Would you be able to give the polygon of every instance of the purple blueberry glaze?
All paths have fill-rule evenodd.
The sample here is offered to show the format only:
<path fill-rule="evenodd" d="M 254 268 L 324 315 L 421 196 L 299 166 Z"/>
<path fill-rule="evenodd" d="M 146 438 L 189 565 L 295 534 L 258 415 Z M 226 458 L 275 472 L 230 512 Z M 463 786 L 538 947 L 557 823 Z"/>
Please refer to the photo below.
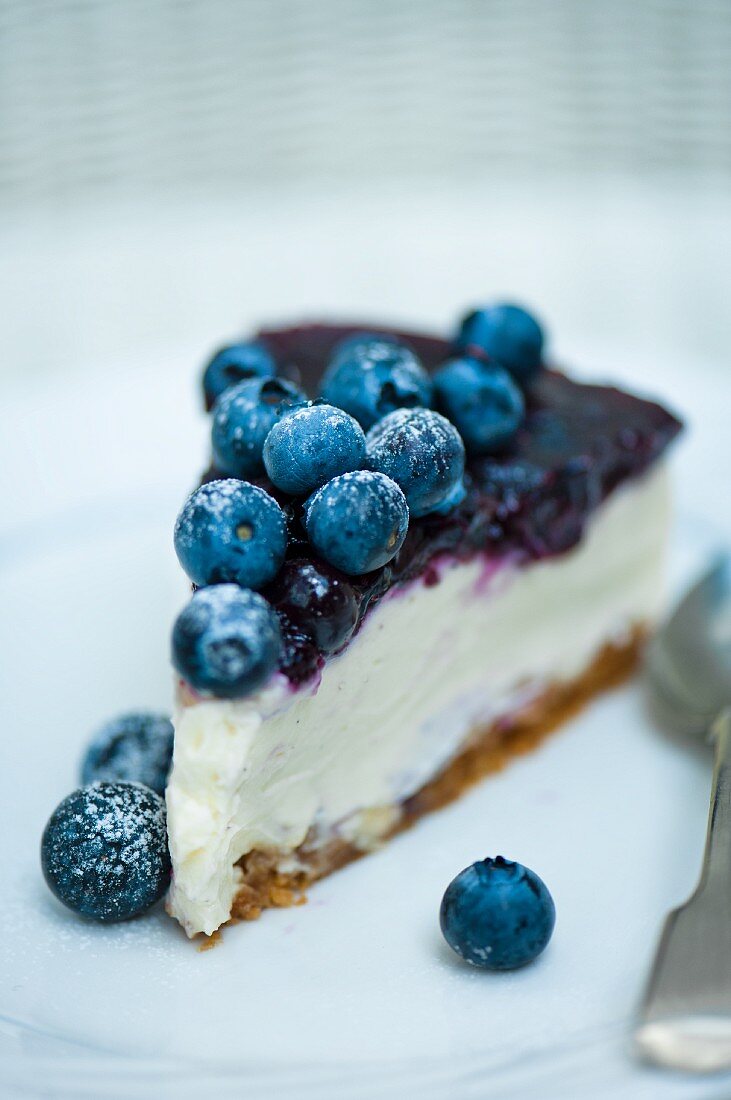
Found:
<path fill-rule="evenodd" d="M 677 418 L 658 404 L 610 387 L 579 383 L 554 370 L 543 369 L 526 389 L 526 417 L 512 444 L 500 454 L 468 459 L 465 480 L 467 492 L 464 501 L 448 515 L 413 518 L 402 549 L 387 565 L 365 576 L 347 578 L 358 606 L 358 627 L 369 609 L 388 591 L 421 577 L 427 586 L 439 583 L 440 567 L 446 560 L 466 561 L 482 554 L 491 572 L 506 557 L 519 561 L 537 560 L 564 552 L 580 541 L 589 516 L 619 484 L 642 473 L 660 456 L 682 428 Z M 334 346 L 347 335 L 369 330 L 361 323 L 336 326 L 314 324 L 278 330 L 263 330 L 256 335 L 275 357 L 280 372 L 314 395 Z M 305 623 L 291 623 L 286 588 L 292 587 L 291 573 L 278 600 L 276 587 L 270 595 L 283 623 L 284 653 L 281 668 L 295 686 L 314 678 L 325 658 Z M 289 541 L 288 570 L 297 569 L 297 562 L 319 561 L 301 526 L 301 505 L 280 493 L 263 477 L 255 480 L 280 502 L 288 519 Z M 437 337 L 387 330 L 377 328 L 406 342 L 431 372 L 452 353 L 448 342 Z M 202 480 L 219 476 L 212 468 Z"/>

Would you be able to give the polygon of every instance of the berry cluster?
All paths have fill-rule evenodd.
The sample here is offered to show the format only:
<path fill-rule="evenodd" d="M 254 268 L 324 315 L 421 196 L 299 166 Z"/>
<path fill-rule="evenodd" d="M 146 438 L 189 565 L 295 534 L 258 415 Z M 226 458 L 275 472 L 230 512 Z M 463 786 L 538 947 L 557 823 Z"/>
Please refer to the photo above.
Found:
<path fill-rule="evenodd" d="M 541 365 L 542 333 L 535 319 L 517 306 L 495 306 L 471 312 L 457 329 L 452 354 L 430 377 L 414 350 L 398 337 L 364 331 L 350 335 L 334 348 L 314 401 L 283 374 L 265 342 L 239 343 L 218 351 L 204 370 L 205 405 L 212 410 L 212 447 L 215 475 L 188 498 L 177 520 L 174 539 L 177 556 L 197 590 L 175 624 L 172 645 L 173 665 L 191 688 L 223 698 L 240 698 L 263 686 L 276 668 L 298 668 L 295 678 L 305 678 L 323 657 L 345 645 L 362 615 L 353 584 L 387 565 L 401 552 L 412 521 L 452 513 L 465 498 L 465 457 L 496 454 L 513 439 L 525 415 L 522 389 Z"/>
<path fill-rule="evenodd" d="M 60 803 L 45 826 L 41 844 L 41 867 L 49 888 L 64 905 L 85 917 L 102 922 L 115 922 L 137 916 L 155 904 L 167 890 L 170 874 L 164 794 L 173 754 L 173 727 L 168 717 L 150 712 L 132 712 L 107 723 L 94 737 L 81 764 L 81 786 Z"/>

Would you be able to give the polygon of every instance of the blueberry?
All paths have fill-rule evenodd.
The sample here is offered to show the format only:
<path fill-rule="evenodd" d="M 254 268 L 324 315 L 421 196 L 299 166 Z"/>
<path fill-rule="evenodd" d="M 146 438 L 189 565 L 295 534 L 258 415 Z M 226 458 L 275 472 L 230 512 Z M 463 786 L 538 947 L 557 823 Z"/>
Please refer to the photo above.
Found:
<path fill-rule="evenodd" d="M 218 698 L 238 698 L 254 692 L 267 681 L 277 665 L 281 649 L 281 638 L 278 618 L 266 600 L 254 592 L 231 585 L 218 585 L 197 590 L 175 622 L 172 637 L 172 663 L 179 673 L 195 690 L 211 693 Z"/>
<path fill-rule="evenodd" d="M 486 355 L 508 370 L 520 384 L 529 383 L 541 366 L 544 337 L 542 328 L 534 317 L 519 306 L 508 304 L 498 304 L 474 310 L 462 320 L 455 343 L 457 351 L 469 354 Z"/>
<path fill-rule="evenodd" d="M 430 514 L 439 515 L 447 515 L 451 512 L 465 500 L 467 493 L 464 480 L 460 479 L 455 485 L 447 497 L 437 506 L 433 508 Z"/>
<path fill-rule="evenodd" d="M 301 630 L 282 613 L 278 613 L 282 640 L 282 648 L 279 667 L 282 672 L 294 684 L 301 684 L 311 681 L 323 664 L 323 659 L 313 639 L 305 631 Z"/>
<path fill-rule="evenodd" d="M 231 476 L 245 478 L 252 477 L 263 472 L 262 452 L 265 440 L 272 427 L 288 408 L 299 405 L 306 400 L 304 393 L 288 380 L 276 378 L 252 378 L 237 384 L 224 392 L 214 406 L 211 432 L 214 461 L 218 471 Z"/>
<path fill-rule="evenodd" d="M 276 487 L 290 494 L 308 494 L 337 475 L 361 468 L 365 458 L 365 436 L 358 422 L 346 412 L 327 404 L 313 404 L 297 410 L 275 423 L 264 442 L 263 459 L 268 476 Z"/>
<path fill-rule="evenodd" d="M 396 409 L 431 405 L 433 397 L 432 382 L 417 357 L 410 349 L 391 340 L 376 339 L 356 343 L 351 337 L 351 342 L 334 357 L 323 378 L 320 393 L 324 400 L 344 410 L 357 419 L 366 430 L 382 417 Z"/>
<path fill-rule="evenodd" d="M 438 510 L 455 492 L 463 479 L 465 459 L 464 445 L 456 429 L 446 418 L 431 410 L 418 408 L 413 410 L 402 409 L 390 414 L 374 426 L 367 434 L 367 465 L 372 469 L 386 474 L 400 486 L 405 495 L 411 515 L 418 517 Z"/>
<path fill-rule="evenodd" d="M 332 350 L 330 357 L 331 362 L 345 353 L 366 344 L 379 343 L 392 346 L 395 350 L 405 346 L 402 340 L 395 336 L 383 333 L 371 331 L 357 331 L 339 340 Z"/>
<path fill-rule="evenodd" d="M 555 922 L 555 908 L 550 893 L 541 879 L 527 867 L 499 856 L 474 863 L 459 874 L 449 885 L 442 900 L 440 912 L 441 929 L 449 945 L 468 963 L 487 970 L 509 970 L 528 964 L 545 949 L 551 937 Z"/>
<path fill-rule="evenodd" d="M 480 455 L 497 450 L 506 445 L 514 436 L 524 416 L 524 400 L 520 390 L 506 370 L 496 364 L 479 362 L 470 358 L 458 358 L 445 363 L 434 375 L 435 392 L 440 409 L 457 428 L 469 453 Z"/>
<path fill-rule="evenodd" d="M 98 781 L 123 781 L 140 783 L 151 788 L 159 794 L 164 794 L 173 754 L 173 726 L 168 716 L 147 712 L 132 712 L 118 717 L 108 722 L 97 732 L 87 750 L 82 763 L 81 782 L 85 785 Z"/>
<path fill-rule="evenodd" d="M 194 491 L 183 506 L 175 525 L 174 546 L 181 565 L 191 580 L 198 586 L 232 582 L 248 588 L 259 589 L 271 581 L 284 561 L 287 543 L 286 517 L 277 502 L 261 488 L 235 479 L 209 481 Z"/>
<path fill-rule="evenodd" d="M 250 341 L 227 346 L 217 351 L 206 366 L 203 377 L 203 386 L 206 408 L 210 409 L 223 392 L 240 382 L 247 379 L 273 376 L 276 372 L 276 364 L 271 354 L 260 342 Z"/>
<path fill-rule="evenodd" d="M 293 559 L 285 563 L 267 594 L 273 604 L 292 623 L 313 639 L 321 653 L 327 654 L 340 649 L 350 638 L 358 621 L 359 603 L 352 585 L 328 565 L 306 559 Z"/>
<path fill-rule="evenodd" d="M 403 493 L 395 482 L 385 474 L 363 470 L 338 476 L 317 491 L 305 504 L 305 524 L 308 536 L 316 550 L 328 562 L 348 575 L 358 575 L 377 569 L 393 558 L 403 544 L 408 526 L 408 508 Z"/>
<path fill-rule="evenodd" d="M 157 793 L 139 784 L 101 782 L 75 791 L 60 803 L 46 825 L 41 842 L 41 860 L 44 877 L 51 890 L 64 905 L 85 917 L 102 922 L 122 921 L 142 913 L 163 896 L 169 883 L 170 870 L 164 801 Z"/>

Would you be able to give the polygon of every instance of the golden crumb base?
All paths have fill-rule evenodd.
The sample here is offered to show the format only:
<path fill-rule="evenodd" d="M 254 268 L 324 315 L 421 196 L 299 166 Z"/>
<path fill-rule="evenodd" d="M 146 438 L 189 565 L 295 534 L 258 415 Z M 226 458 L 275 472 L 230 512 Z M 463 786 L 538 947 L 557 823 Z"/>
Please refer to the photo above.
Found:
<path fill-rule="evenodd" d="M 410 827 L 424 815 L 448 804 L 485 776 L 503 769 L 513 757 L 533 750 L 548 735 L 583 708 L 595 695 L 622 683 L 637 666 L 645 634 L 644 628 L 637 628 L 626 643 L 606 645 L 585 672 L 574 681 L 551 686 L 523 710 L 475 731 L 467 746 L 446 768 L 399 807 L 399 818 L 383 839 Z M 239 861 L 243 878 L 232 908 L 231 921 L 256 920 L 264 909 L 286 907 L 304 903 L 306 887 L 366 853 L 346 841 L 335 839 L 329 843 L 313 848 L 305 841 L 295 854 L 297 861 L 304 869 L 296 873 L 282 873 L 276 869 L 280 854 L 252 851 Z"/>

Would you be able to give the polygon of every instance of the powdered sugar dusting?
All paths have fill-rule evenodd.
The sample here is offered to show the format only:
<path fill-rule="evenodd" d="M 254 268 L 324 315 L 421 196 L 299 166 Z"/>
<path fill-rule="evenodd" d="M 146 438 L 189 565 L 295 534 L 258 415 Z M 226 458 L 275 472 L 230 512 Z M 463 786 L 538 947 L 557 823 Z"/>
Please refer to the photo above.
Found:
<path fill-rule="evenodd" d="M 391 513 L 393 496 L 402 497 L 401 490 L 394 480 L 384 473 L 370 470 L 357 470 L 340 475 L 327 485 L 323 486 L 312 495 L 306 503 L 306 512 L 308 516 L 312 507 L 317 503 L 331 510 L 339 509 L 343 505 L 332 492 L 331 487 L 334 482 L 353 489 L 353 496 L 357 496 L 358 486 L 369 489 L 369 501 L 375 510 L 380 510 L 384 516 Z"/>
<path fill-rule="evenodd" d="M 164 893 L 169 877 L 169 862 L 164 801 L 154 792 L 138 783 L 107 783 L 101 782 L 73 792 L 56 809 L 45 829 L 42 846 L 43 870 L 49 885 L 63 902 L 80 913 L 102 921 L 125 919 L 145 910 Z"/>
<path fill-rule="evenodd" d="M 403 408 L 390 413 L 375 425 L 367 434 L 367 446 L 369 454 L 373 454 L 383 447 L 387 447 L 393 454 L 404 455 L 425 456 L 425 461 L 430 461 L 435 451 L 443 451 L 450 453 L 464 451 L 459 434 L 453 424 L 440 414 L 430 409 L 409 409 Z"/>
<path fill-rule="evenodd" d="M 84 784 L 100 781 L 121 781 L 142 783 L 159 793 L 163 794 L 172 756 L 173 740 L 173 728 L 169 716 L 145 712 L 135 712 L 122 715 L 112 720 L 99 730 L 86 753 L 81 777 Z"/>
<path fill-rule="evenodd" d="M 277 509 L 276 502 L 261 488 L 234 478 L 210 481 L 197 489 L 188 499 L 177 520 L 175 528 L 175 539 L 179 544 L 188 545 L 200 540 L 206 532 L 228 546 L 236 540 L 236 513 L 241 507 L 244 490 L 248 498 L 255 497 L 264 504 L 270 502 Z"/>

